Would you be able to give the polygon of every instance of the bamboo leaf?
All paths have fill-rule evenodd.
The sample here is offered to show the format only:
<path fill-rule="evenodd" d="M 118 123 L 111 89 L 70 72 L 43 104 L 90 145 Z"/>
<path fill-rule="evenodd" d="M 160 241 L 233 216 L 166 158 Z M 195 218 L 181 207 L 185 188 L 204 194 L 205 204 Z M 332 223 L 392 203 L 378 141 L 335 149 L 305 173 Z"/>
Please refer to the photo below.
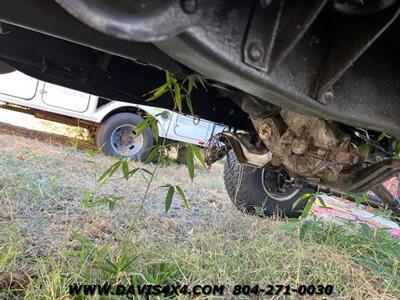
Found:
<path fill-rule="evenodd" d="M 357 147 L 358 149 L 364 157 L 368 157 L 370 149 L 370 145 L 368 143 L 364 143 Z"/>
<path fill-rule="evenodd" d="M 177 107 L 179 112 L 182 112 L 182 101 L 181 88 L 179 84 L 176 84 L 175 87 L 175 103 Z"/>
<path fill-rule="evenodd" d="M 152 172 L 146 169 L 142 168 L 140 168 L 140 170 L 152 176 L 154 174 Z"/>
<path fill-rule="evenodd" d="M 168 212 L 171 206 L 174 193 L 175 190 L 174 187 L 169 185 L 167 194 L 165 202 L 165 205 L 166 213 Z"/>
<path fill-rule="evenodd" d="M 186 97 L 186 101 L 190 114 L 193 115 L 194 115 L 194 113 L 191 97 L 189 93 L 187 95 L 186 93 L 185 99 Z"/>
<path fill-rule="evenodd" d="M 141 168 L 134 168 L 136 169 L 132 169 L 129 173 L 129 177 L 131 177 Z"/>
<path fill-rule="evenodd" d="M 152 132 L 153 137 L 155 140 L 157 144 L 159 140 L 159 132 L 158 125 L 158 121 L 157 119 L 153 117 L 151 120 L 150 124 Z"/>
<path fill-rule="evenodd" d="M 134 130 L 134 136 L 137 137 L 143 133 L 150 124 L 149 123 L 149 119 L 148 121 L 147 116 L 142 122 L 138 124 Z"/>
<path fill-rule="evenodd" d="M 98 180 L 98 182 L 103 183 L 105 183 L 106 179 L 110 178 L 116 172 L 120 166 L 122 162 L 121 158 L 120 160 L 119 160 L 115 163 L 108 169 L 106 170 Z"/>
<path fill-rule="evenodd" d="M 193 149 L 191 146 L 187 146 L 186 148 L 186 152 L 187 166 L 190 178 L 192 182 L 194 178 L 194 162 Z"/>
<path fill-rule="evenodd" d="M 104 172 L 98 180 L 98 182 L 103 182 L 105 179 L 110 173 L 113 169 L 115 165 L 114 163 L 111 167 Z"/>
<path fill-rule="evenodd" d="M 184 192 L 181 187 L 177 185 L 176 187 L 175 187 L 186 208 L 187 209 L 189 209 L 189 205 L 186 197 L 184 193 Z"/>
<path fill-rule="evenodd" d="M 203 154 L 201 152 L 200 148 L 198 146 L 191 144 L 190 147 L 191 147 L 194 154 L 197 159 L 203 166 L 204 167 L 206 168 L 206 165 Z"/>
<path fill-rule="evenodd" d="M 381 133 L 378 138 L 377 141 L 378 142 L 382 141 L 384 138 L 390 138 L 390 136 L 385 133 Z"/>
<path fill-rule="evenodd" d="M 167 71 L 166 72 L 166 82 L 169 89 L 173 88 L 172 87 L 172 82 L 170 73 Z"/>
<path fill-rule="evenodd" d="M 93 158 L 97 157 L 96 156 L 96 152 L 90 149 L 86 149 L 88 150 L 85 150 L 85 153 L 89 156 Z"/>
<path fill-rule="evenodd" d="M 206 86 L 203 80 L 200 76 L 196 75 L 197 79 L 202 85 L 205 90 L 208 91 Z"/>
<path fill-rule="evenodd" d="M 313 204 L 314 204 L 316 198 L 313 194 L 308 200 L 306 206 L 304 208 L 302 213 L 300 217 L 301 219 L 305 219 L 308 215 Z"/>
<path fill-rule="evenodd" d="M 193 89 L 193 87 L 197 88 L 196 84 L 195 80 L 196 81 L 195 77 L 191 75 L 192 76 L 188 76 L 188 93 L 191 93 Z"/>
<path fill-rule="evenodd" d="M 308 193 L 307 193 L 305 194 L 304 194 L 298 199 L 294 202 L 292 206 L 292 210 L 294 210 L 296 208 L 300 201 L 307 199 L 308 199 L 313 195 Z"/>
<path fill-rule="evenodd" d="M 317 195 L 316 197 L 320 203 L 324 208 L 327 208 L 327 206 L 325 202 L 321 196 Z"/>
<path fill-rule="evenodd" d="M 168 82 L 167 82 L 155 90 L 152 96 L 145 101 L 149 101 L 147 102 L 153 101 L 157 99 L 167 92 L 169 90 L 169 86 Z"/>
<path fill-rule="evenodd" d="M 395 153 L 394 153 L 396 157 L 400 156 L 400 142 L 398 141 L 396 141 Z"/>
<path fill-rule="evenodd" d="M 144 162 L 146 164 L 152 162 L 157 154 L 158 154 L 159 150 L 159 147 L 157 146 L 155 146 L 151 151 L 147 157 Z"/>
<path fill-rule="evenodd" d="M 128 180 L 130 176 L 129 167 L 127 160 L 128 159 L 124 159 L 122 162 L 122 167 L 123 175 L 126 180 Z"/>

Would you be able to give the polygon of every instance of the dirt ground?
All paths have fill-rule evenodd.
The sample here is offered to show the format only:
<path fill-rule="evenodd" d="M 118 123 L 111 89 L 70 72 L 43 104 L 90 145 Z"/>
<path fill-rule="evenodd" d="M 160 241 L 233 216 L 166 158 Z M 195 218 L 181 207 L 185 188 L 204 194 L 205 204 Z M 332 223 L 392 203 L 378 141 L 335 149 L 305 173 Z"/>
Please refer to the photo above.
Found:
<path fill-rule="evenodd" d="M 24 228 L 26 234 L 34 243 L 34 248 L 39 253 L 51 251 L 61 246 L 60 239 L 64 241 L 72 239 L 73 232 L 78 228 L 84 233 L 93 234 L 101 234 L 104 240 L 116 238 L 115 234 L 123 236 L 125 232 L 124 228 L 134 217 L 141 203 L 147 186 L 146 182 L 139 173 L 127 182 L 118 176 L 111 179 L 108 185 L 102 189 L 101 195 L 123 196 L 113 212 L 105 208 L 85 208 L 82 204 L 85 192 L 89 191 L 95 193 L 99 191 L 95 177 L 99 175 L 115 162 L 113 158 L 100 155 L 96 157 L 96 167 L 86 161 L 92 158 L 83 151 L 78 151 L 74 145 L 68 146 L 68 137 L 63 143 L 65 147 L 60 147 L 60 137 L 51 136 L 44 142 L 37 139 L 39 134 L 30 132 L 34 135 L 29 138 L 1 133 L 0 150 L 2 154 L 1 169 L 1 186 L 13 192 L 13 196 L 18 198 L 18 202 L 11 201 L 2 204 L 0 218 L 4 221 L 8 220 Z M 224 189 L 222 173 L 223 165 L 218 163 L 210 171 L 197 166 L 195 183 L 191 183 L 186 167 L 172 162 L 172 166 L 163 166 L 159 171 L 147 197 L 144 201 L 144 213 L 140 216 L 145 223 L 149 235 L 160 229 L 166 234 L 171 233 L 176 236 L 183 237 L 194 232 L 200 224 L 220 218 L 227 212 L 236 213 Z M 164 205 L 166 189 L 161 187 L 167 184 L 178 185 L 183 187 L 192 209 L 187 210 L 179 197 L 175 197 L 170 210 L 167 214 Z M 25 189 L 29 189 L 32 194 L 24 195 Z M 142 165 L 131 162 L 131 168 Z M 112 230 L 102 230 L 111 225 Z M 48 142 L 56 141 L 57 146 Z M 152 170 L 151 164 L 147 169 Z"/>
<path fill-rule="evenodd" d="M 225 191 L 222 174 L 224 165 L 218 162 L 210 171 L 197 166 L 195 181 L 191 183 L 186 167 L 170 162 L 162 165 L 144 200 L 148 176 L 138 173 L 128 181 L 121 178 L 121 174 L 113 177 L 106 186 L 100 188 L 96 180 L 115 160 L 99 154 L 93 159 L 77 139 L 45 134 L 24 128 L 0 124 L 0 299 L 24 298 L 29 299 L 69 299 L 66 286 L 70 283 L 92 280 L 109 280 L 103 273 L 105 268 L 97 266 L 98 261 L 87 259 L 82 263 L 74 253 L 83 249 L 81 235 L 92 242 L 96 250 L 105 249 L 111 259 L 128 256 L 134 257 L 135 262 L 133 274 L 140 272 L 142 277 L 150 281 L 147 268 L 162 263 L 171 265 L 167 275 L 151 277 L 156 284 L 178 280 L 190 285 L 222 283 L 232 286 L 236 284 L 331 284 L 335 286 L 334 298 L 365 298 L 395 299 L 400 290 L 398 251 L 376 255 L 372 248 L 375 242 L 367 232 L 365 237 L 357 235 L 358 242 L 371 252 L 369 264 L 362 264 L 360 253 L 364 251 L 354 247 L 350 237 L 338 243 L 344 236 L 342 231 L 335 227 L 324 229 L 316 225 L 307 225 L 310 231 L 305 235 L 302 227 L 293 221 L 260 218 L 243 214 L 234 208 Z M 179 197 L 175 195 L 170 211 L 165 213 L 166 184 L 181 185 L 189 199 L 190 209 L 186 209 Z M 85 206 L 85 197 L 91 193 L 100 196 L 121 196 L 113 211 L 104 205 L 93 207 Z M 131 162 L 130 166 L 152 169 L 152 165 L 145 166 Z M 138 210 L 143 201 L 144 209 L 135 222 Z M 372 262 L 385 271 L 376 273 Z M 382 239 L 392 245 L 385 234 Z M 118 275 L 117 280 L 123 280 L 124 276 Z"/>

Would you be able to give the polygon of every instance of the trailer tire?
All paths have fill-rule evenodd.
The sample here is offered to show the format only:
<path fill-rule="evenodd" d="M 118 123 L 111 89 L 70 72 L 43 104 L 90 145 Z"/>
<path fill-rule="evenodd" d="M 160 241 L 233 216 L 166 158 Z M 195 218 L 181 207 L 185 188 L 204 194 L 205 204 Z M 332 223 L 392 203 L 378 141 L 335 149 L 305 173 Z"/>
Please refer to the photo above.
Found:
<path fill-rule="evenodd" d="M 147 127 L 141 135 L 135 137 L 134 130 L 143 120 L 141 117 L 132 113 L 119 113 L 110 117 L 101 124 L 96 133 L 96 143 L 103 153 L 113 156 L 124 158 L 130 158 L 135 160 L 144 161 L 148 155 L 154 143 L 151 128 Z"/>

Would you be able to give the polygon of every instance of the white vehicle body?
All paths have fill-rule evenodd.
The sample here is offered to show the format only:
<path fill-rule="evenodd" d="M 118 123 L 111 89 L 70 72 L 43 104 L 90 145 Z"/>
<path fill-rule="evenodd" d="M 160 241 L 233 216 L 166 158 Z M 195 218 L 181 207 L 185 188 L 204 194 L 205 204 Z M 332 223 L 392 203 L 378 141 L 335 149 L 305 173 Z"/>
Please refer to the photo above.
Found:
<path fill-rule="evenodd" d="M 95 96 L 52 84 L 35 79 L 17 71 L 0 75 L 0 101 L 6 104 L 4 108 L 12 104 L 44 112 L 43 116 L 46 118 L 45 112 L 58 115 L 64 116 L 85 122 L 86 121 L 96 124 L 100 124 L 107 118 L 115 112 L 131 108 L 138 109 L 151 115 L 157 118 L 160 136 L 171 140 L 194 144 L 202 146 L 206 144 L 207 140 L 224 129 L 224 126 L 205 120 L 201 120 L 194 117 L 177 113 L 161 108 L 114 101 L 108 101 Z"/>

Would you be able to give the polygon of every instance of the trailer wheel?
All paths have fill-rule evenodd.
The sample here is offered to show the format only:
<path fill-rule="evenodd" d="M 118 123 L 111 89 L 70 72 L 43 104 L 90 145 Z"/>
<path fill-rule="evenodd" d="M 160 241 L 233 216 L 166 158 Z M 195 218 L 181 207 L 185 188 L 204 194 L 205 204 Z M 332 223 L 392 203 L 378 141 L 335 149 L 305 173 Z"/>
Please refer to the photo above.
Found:
<path fill-rule="evenodd" d="M 142 161 L 146 159 L 150 149 L 154 143 L 151 128 L 146 128 L 143 133 L 138 136 L 135 136 L 135 129 L 143 120 L 140 116 L 130 113 L 119 113 L 112 116 L 103 123 L 101 124 L 96 133 L 96 144 L 105 154 L 124 158 L 130 158 Z"/>
<path fill-rule="evenodd" d="M 279 215 L 290 217 L 298 217 L 308 200 L 303 200 L 298 203 L 294 209 L 292 207 L 296 200 L 306 193 L 311 193 L 315 192 L 315 188 L 310 186 L 303 186 L 297 183 L 292 186 L 288 185 L 285 189 L 277 188 L 282 179 L 285 180 L 285 178 L 277 178 L 283 174 L 265 169 L 250 167 L 239 163 L 233 151 L 230 151 L 224 165 L 224 180 L 226 189 L 229 196 L 232 201 L 237 208 L 242 210 L 247 213 L 253 214 L 258 213 L 266 216 Z"/>

